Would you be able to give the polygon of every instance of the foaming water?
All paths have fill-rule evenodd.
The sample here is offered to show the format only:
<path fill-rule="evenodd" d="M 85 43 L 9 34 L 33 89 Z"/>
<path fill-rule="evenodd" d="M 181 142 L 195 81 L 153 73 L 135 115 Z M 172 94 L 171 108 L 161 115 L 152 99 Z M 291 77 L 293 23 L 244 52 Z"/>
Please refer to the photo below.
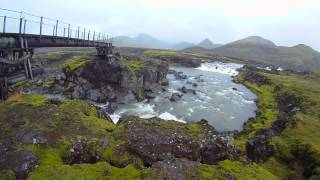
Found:
<path fill-rule="evenodd" d="M 127 105 L 120 106 L 111 117 L 115 123 L 117 122 L 121 116 L 132 115 L 138 116 L 142 118 L 148 118 L 156 116 L 165 120 L 174 120 L 182 122 L 187 122 L 191 121 L 195 122 L 200 120 L 205 119 L 218 130 L 222 131 L 227 130 L 241 130 L 244 122 L 249 118 L 255 116 L 256 105 L 255 105 L 254 101 L 256 97 L 252 92 L 242 85 L 233 83 L 231 76 L 234 76 L 238 74 L 237 69 L 243 66 L 239 64 L 215 62 L 216 63 L 203 63 L 200 68 L 171 67 L 170 69 L 186 74 L 188 78 L 184 80 L 176 80 L 172 74 L 168 74 L 169 85 L 166 91 L 161 93 L 155 99 Z M 183 94 L 182 99 L 176 102 L 171 102 L 169 99 L 172 93 L 179 92 L 178 89 L 183 86 L 196 91 L 196 95 L 190 93 L 188 94 Z M 192 85 L 196 83 L 196 88 Z"/>

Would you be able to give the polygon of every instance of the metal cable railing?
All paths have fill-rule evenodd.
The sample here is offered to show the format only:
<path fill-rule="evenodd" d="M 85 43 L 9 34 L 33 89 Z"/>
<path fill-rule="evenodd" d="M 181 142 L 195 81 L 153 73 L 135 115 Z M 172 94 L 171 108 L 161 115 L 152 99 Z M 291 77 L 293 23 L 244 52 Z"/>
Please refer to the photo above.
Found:
<path fill-rule="evenodd" d="M 68 23 L 58 20 L 37 15 L 22 11 L 11 10 L 11 9 L 0 8 L 0 33 L 12 33 L 27 34 L 40 35 L 40 36 L 44 35 L 56 37 L 61 37 L 78 39 L 92 41 L 111 43 L 113 42 L 113 38 L 110 36 L 100 32 L 79 26 Z"/>

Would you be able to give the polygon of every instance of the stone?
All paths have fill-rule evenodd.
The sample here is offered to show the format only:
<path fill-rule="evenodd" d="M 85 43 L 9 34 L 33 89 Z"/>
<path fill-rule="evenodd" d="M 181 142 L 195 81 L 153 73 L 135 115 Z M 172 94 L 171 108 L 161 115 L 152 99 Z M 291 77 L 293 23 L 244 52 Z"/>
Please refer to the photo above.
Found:
<path fill-rule="evenodd" d="M 17 133 L 17 137 L 19 141 L 23 144 L 41 144 L 41 145 L 46 143 L 47 141 L 47 139 L 44 134 L 40 132 L 35 130 L 23 129 Z"/>
<path fill-rule="evenodd" d="M 174 102 L 180 100 L 182 96 L 181 94 L 177 93 L 173 93 L 170 98 L 170 101 Z"/>
<path fill-rule="evenodd" d="M 155 98 L 157 94 L 153 92 L 147 91 L 145 91 L 145 98 L 150 99 L 154 99 Z"/>
<path fill-rule="evenodd" d="M 0 169 L 2 169 L 1 167 L 6 166 L 6 161 L 8 160 L 8 156 L 9 154 L 12 150 L 12 145 L 9 139 L 0 139 L 0 165 Z"/>
<path fill-rule="evenodd" d="M 189 89 L 184 86 L 183 87 L 178 89 L 179 91 L 186 94 L 189 93 L 196 95 L 196 91 L 192 89 Z"/>
<path fill-rule="evenodd" d="M 30 151 L 18 151 L 15 155 L 14 157 L 13 166 L 12 168 L 16 175 L 17 179 L 26 179 L 29 173 L 40 163 L 38 158 L 36 154 Z"/>

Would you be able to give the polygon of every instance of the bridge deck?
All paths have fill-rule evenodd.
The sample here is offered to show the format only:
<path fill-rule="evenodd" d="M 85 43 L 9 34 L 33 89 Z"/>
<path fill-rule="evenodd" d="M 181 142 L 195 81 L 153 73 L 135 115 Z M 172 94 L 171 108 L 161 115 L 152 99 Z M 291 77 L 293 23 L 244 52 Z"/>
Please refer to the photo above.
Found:
<path fill-rule="evenodd" d="M 73 38 L 55 36 L 41 35 L 28 34 L 10 33 L 0 33 L 0 49 L 4 49 L 21 48 L 21 36 L 25 42 L 26 40 L 28 44 L 29 49 L 30 48 L 51 47 L 112 47 L 112 44 L 110 43 L 100 41 L 88 40 Z"/>

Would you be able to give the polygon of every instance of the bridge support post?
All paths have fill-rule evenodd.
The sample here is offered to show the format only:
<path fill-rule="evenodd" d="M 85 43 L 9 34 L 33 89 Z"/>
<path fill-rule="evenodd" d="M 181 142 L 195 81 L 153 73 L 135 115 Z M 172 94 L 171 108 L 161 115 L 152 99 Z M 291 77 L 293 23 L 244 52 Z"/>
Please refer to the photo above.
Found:
<path fill-rule="evenodd" d="M 8 17 L 4 16 L 3 23 L 3 33 L 5 33 L 6 29 L 6 18 Z"/>
<path fill-rule="evenodd" d="M 7 77 L 1 77 L 0 80 L 0 96 L 1 100 L 3 100 L 7 99 L 8 95 L 8 86 Z"/>

